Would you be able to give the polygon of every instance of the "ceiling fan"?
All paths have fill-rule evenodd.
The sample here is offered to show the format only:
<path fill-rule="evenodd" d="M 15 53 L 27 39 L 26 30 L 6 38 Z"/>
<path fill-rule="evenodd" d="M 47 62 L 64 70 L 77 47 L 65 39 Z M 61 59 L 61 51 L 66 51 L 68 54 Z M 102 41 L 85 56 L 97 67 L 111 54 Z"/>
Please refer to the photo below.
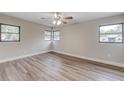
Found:
<path fill-rule="evenodd" d="M 53 21 L 51 22 L 55 25 L 67 24 L 69 22 L 67 21 L 74 18 L 71 16 L 65 17 L 61 14 L 63 13 L 57 12 L 55 12 L 53 16 Z M 51 19 L 49 18 L 43 18 L 45 17 L 41 18 L 42 19 Z"/>

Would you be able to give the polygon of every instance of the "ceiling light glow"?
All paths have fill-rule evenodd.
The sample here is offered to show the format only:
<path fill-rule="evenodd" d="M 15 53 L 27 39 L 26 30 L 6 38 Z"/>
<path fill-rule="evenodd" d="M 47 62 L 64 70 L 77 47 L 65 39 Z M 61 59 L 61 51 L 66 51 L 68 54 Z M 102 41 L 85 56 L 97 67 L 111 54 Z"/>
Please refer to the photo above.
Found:
<path fill-rule="evenodd" d="M 62 23 L 59 19 L 57 22 L 57 25 L 60 25 Z"/>
<path fill-rule="evenodd" d="M 54 20 L 53 23 L 54 24 L 58 23 Z"/>

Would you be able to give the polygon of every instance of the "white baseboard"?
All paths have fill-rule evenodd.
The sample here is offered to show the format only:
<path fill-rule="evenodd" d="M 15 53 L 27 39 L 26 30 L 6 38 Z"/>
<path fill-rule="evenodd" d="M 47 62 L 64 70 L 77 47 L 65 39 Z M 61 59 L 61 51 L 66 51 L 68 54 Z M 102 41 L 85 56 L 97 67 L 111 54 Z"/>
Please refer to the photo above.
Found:
<path fill-rule="evenodd" d="M 65 52 L 64 52 L 53 50 L 54 52 L 67 55 L 72 56 L 79 58 L 85 59 L 98 62 L 101 63 L 103 63 L 111 65 L 120 67 L 124 67 L 124 64 L 122 63 L 110 61 L 108 61 L 96 58 L 87 57 L 73 54 Z"/>
<path fill-rule="evenodd" d="M 44 51 L 31 54 L 27 54 L 22 56 L 12 57 L 14 58 L 9 58 L 4 60 L 0 60 L 0 63 L 2 63 L 10 61 L 19 59 L 32 56 L 35 55 L 46 53 L 52 51 L 50 50 L 46 50 Z"/>
<path fill-rule="evenodd" d="M 90 60 L 95 61 L 101 63 L 103 63 L 111 65 L 120 67 L 124 67 L 124 64 L 122 63 L 110 61 L 103 60 L 96 58 L 87 57 L 78 55 L 65 52 L 58 51 L 54 50 L 47 50 L 45 51 L 39 52 L 31 54 L 29 54 L 21 56 L 10 58 L 4 60 L 0 60 L 0 63 L 2 63 L 10 61 L 19 59 L 32 56 L 35 55 L 36 55 L 49 52 L 52 51 L 56 52 L 57 53 L 63 54 L 76 57 L 79 58 Z"/>

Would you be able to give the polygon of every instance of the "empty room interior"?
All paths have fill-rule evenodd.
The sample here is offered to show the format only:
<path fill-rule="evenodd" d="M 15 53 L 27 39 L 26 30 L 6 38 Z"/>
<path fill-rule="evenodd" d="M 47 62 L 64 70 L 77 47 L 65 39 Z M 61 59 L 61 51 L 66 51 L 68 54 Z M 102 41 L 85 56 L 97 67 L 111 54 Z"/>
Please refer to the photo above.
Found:
<path fill-rule="evenodd" d="M 124 12 L 1 12 L 0 15 L 0 80 L 3 81 L 123 81 L 124 79 Z"/>

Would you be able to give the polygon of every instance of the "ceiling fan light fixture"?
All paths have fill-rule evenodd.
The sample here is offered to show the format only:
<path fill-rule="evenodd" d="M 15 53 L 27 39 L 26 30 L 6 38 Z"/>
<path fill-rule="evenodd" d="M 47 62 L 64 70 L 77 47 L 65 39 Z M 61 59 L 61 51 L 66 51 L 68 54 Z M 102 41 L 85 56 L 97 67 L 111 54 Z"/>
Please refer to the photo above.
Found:
<path fill-rule="evenodd" d="M 59 20 L 58 20 L 57 23 L 57 25 L 59 25 L 63 22 Z"/>
<path fill-rule="evenodd" d="M 53 24 L 55 25 L 57 23 L 54 19 Z"/>

